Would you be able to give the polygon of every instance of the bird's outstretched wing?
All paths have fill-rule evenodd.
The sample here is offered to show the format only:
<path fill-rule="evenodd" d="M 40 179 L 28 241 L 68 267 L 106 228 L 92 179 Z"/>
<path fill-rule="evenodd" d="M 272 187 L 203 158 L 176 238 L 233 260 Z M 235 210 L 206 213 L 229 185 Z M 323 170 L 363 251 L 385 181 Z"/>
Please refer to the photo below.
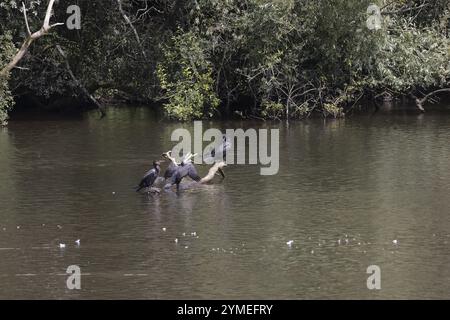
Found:
<path fill-rule="evenodd" d="M 169 181 L 165 186 L 165 188 L 169 188 L 175 184 L 179 185 L 183 179 L 184 177 L 188 176 L 195 181 L 200 181 L 201 179 L 199 176 L 195 167 L 192 163 L 190 163 L 181 166 L 175 167 L 175 171 L 173 175 L 170 177 Z"/>
<path fill-rule="evenodd" d="M 195 167 L 192 163 L 191 163 L 187 165 L 187 174 L 192 180 L 197 181 L 197 182 L 201 180 L 200 176 L 199 176 Z"/>
<path fill-rule="evenodd" d="M 167 179 L 171 178 L 176 171 L 177 170 L 177 166 L 175 164 L 171 163 L 166 170 L 164 174 L 164 178 Z"/>
<path fill-rule="evenodd" d="M 209 156 L 204 159 L 205 163 L 210 163 L 214 161 L 215 160 L 225 160 L 226 158 L 226 153 L 231 149 L 232 145 L 225 137 L 223 141 L 219 146 L 214 147 L 211 151 L 210 150 Z"/>

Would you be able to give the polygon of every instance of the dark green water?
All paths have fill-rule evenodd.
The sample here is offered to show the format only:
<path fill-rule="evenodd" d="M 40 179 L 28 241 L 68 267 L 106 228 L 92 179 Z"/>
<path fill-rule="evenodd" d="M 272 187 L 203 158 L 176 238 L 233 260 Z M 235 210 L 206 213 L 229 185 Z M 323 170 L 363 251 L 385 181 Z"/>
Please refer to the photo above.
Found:
<path fill-rule="evenodd" d="M 232 122 L 204 122 L 204 127 L 233 128 L 280 128 L 280 172 L 274 176 L 259 176 L 259 166 L 231 166 L 226 169 L 227 178 L 205 187 L 176 194 L 168 193 L 150 197 L 136 194 L 132 189 L 151 162 L 174 145 L 170 140 L 171 131 L 182 126 L 190 129 L 192 125 L 156 121 L 145 108 L 123 109 L 111 109 L 107 118 L 99 121 L 96 113 L 72 119 L 58 119 L 47 116 L 11 121 L 9 128 L 0 130 L 0 298 L 53 298 L 57 299 L 96 298 L 345 298 L 450 298 L 450 129 L 450 113 L 437 112 L 419 116 L 415 113 L 394 112 L 389 114 L 363 115 L 335 121 L 318 119 L 292 123 Z M 81 290 L 69 290 L 66 286 L 66 267 L 79 264 L 82 271 Z M 381 269 L 381 290 L 367 290 L 368 265 L 378 265 Z M 199 170 L 202 176 L 209 169 L 202 165 Z M 295 240 L 290 249 L 285 243 L 290 240 Z M 74 244 L 81 238 L 81 246 Z M 67 244 L 60 250 L 59 243 Z"/>

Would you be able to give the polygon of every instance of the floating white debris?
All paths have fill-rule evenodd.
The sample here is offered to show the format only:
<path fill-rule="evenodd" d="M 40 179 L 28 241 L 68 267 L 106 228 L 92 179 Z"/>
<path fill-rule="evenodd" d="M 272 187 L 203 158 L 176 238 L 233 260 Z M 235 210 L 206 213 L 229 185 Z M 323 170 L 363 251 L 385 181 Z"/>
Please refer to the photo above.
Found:
<path fill-rule="evenodd" d="M 62 229 L 62 226 L 61 225 L 57 225 L 58 230 L 59 229 Z"/>
<path fill-rule="evenodd" d="M 341 240 L 339 238 L 337 241 L 338 245 L 342 244 L 341 243 Z"/>
<path fill-rule="evenodd" d="M 185 249 L 188 249 L 190 247 L 186 246 L 185 245 Z"/>
<path fill-rule="evenodd" d="M 192 232 L 191 235 L 191 236 L 195 237 L 197 235 L 196 232 Z"/>
<path fill-rule="evenodd" d="M 314 250 L 311 250 L 311 254 L 314 254 Z"/>
<path fill-rule="evenodd" d="M 294 241 L 295 240 L 290 240 L 287 242 L 286 243 L 289 247 L 293 245 Z"/>
<path fill-rule="evenodd" d="M 346 244 L 350 243 L 349 242 L 349 240 L 347 239 L 345 239 Z"/>
<path fill-rule="evenodd" d="M 167 229 L 164 227 L 162 229 L 163 232 L 166 232 Z"/>
<path fill-rule="evenodd" d="M 113 195 L 117 194 L 115 193 L 117 192 L 112 192 Z"/>
<path fill-rule="evenodd" d="M 178 239 L 177 238 L 173 241 L 176 243 L 178 243 Z"/>
<path fill-rule="evenodd" d="M 182 233 L 183 238 L 185 235 L 186 237 L 186 233 Z"/>
<path fill-rule="evenodd" d="M 80 244 L 80 239 L 78 239 L 74 242 L 79 246 Z"/>
<path fill-rule="evenodd" d="M 399 244 L 398 243 L 398 240 L 394 240 L 391 242 L 395 245 Z"/>
<path fill-rule="evenodd" d="M 65 244 L 61 243 L 59 244 L 59 248 L 64 248 L 67 246 Z"/>
<path fill-rule="evenodd" d="M 20 229 L 20 226 L 15 227 L 18 229 Z"/>

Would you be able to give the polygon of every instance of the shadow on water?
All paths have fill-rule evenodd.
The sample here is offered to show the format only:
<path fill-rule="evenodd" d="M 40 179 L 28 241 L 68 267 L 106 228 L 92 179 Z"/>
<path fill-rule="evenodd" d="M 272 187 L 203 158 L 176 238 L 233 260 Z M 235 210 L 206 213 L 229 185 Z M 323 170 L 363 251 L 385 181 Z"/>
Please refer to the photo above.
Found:
<path fill-rule="evenodd" d="M 13 120 L 8 128 L 0 132 L 0 298 L 346 298 L 449 298 L 450 286 L 449 256 L 450 228 L 450 147 L 450 113 L 433 111 L 424 115 L 398 110 L 374 114 L 364 113 L 340 120 L 313 119 L 300 122 L 203 121 L 204 128 L 280 128 L 280 172 L 274 176 L 261 176 L 257 165 L 231 165 L 226 168 L 227 177 L 223 181 L 217 176 L 214 184 L 192 189 L 147 196 L 138 194 L 132 189 L 153 160 L 173 146 L 170 137 L 173 130 L 182 127 L 193 130 L 193 123 L 176 123 L 157 120 L 147 108 L 111 108 L 107 118 L 99 121 L 96 113 L 73 118 L 36 117 Z M 82 291 L 71 291 L 66 288 L 66 268 L 74 263 L 82 269 Z M 382 290 L 376 292 L 366 289 L 367 267 L 376 264 L 382 269 Z M 200 176 L 205 175 L 209 167 L 199 165 Z"/>

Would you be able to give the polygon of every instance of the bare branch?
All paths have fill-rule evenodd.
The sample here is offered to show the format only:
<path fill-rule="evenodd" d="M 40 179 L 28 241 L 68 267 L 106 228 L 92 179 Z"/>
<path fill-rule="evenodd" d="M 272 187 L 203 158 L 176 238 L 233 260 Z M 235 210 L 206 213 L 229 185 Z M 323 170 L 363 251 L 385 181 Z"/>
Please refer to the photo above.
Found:
<path fill-rule="evenodd" d="M 386 14 L 395 14 L 404 13 L 420 9 L 421 10 L 425 7 L 431 5 L 427 3 L 424 3 L 420 5 L 415 7 L 409 7 L 405 6 L 397 10 L 389 11 L 384 11 L 381 13 Z"/>
<path fill-rule="evenodd" d="M 20 61 L 24 57 L 27 52 L 33 41 L 47 34 L 50 30 L 52 28 L 56 26 L 63 25 L 63 23 L 57 23 L 50 26 L 50 19 L 53 7 L 55 0 L 50 0 L 47 9 L 46 14 L 43 25 L 41 29 L 33 33 L 31 33 L 28 23 L 25 6 L 23 3 L 24 14 L 28 35 L 24 41 L 20 49 L 9 63 L 0 71 L 0 75 L 4 76 L 10 72 Z"/>
<path fill-rule="evenodd" d="M 28 21 L 27 16 L 27 12 L 26 8 L 25 3 L 22 2 L 23 10 L 24 17 L 26 25 L 28 36 L 31 36 L 31 32 Z"/>
<path fill-rule="evenodd" d="M 424 113 L 425 111 L 423 104 L 432 96 L 438 93 L 443 92 L 450 92 L 450 88 L 445 88 L 443 89 L 439 89 L 432 92 L 426 95 L 422 98 L 420 99 L 412 94 L 411 94 L 415 99 L 417 107 L 420 111 Z"/>
<path fill-rule="evenodd" d="M 68 61 L 66 53 L 64 52 L 60 46 L 61 45 L 56 45 L 56 47 L 59 53 L 64 59 L 67 71 L 73 80 L 85 96 L 97 107 L 100 112 L 102 117 L 106 116 L 106 112 L 103 107 L 88 91 L 85 87 L 75 76 L 72 70 Z"/>
<path fill-rule="evenodd" d="M 117 0 L 118 6 L 119 6 L 119 10 L 121 14 L 126 22 L 130 27 L 132 29 L 135 36 L 137 42 L 141 50 L 142 54 L 145 57 L 143 58 L 147 58 L 145 51 L 143 47 L 138 33 L 133 24 L 123 9 L 121 0 Z"/>
<path fill-rule="evenodd" d="M 43 25 L 43 29 L 46 30 L 50 29 L 50 20 L 52 12 L 53 7 L 55 0 L 50 0 L 47 9 L 46 14 L 45 16 Z"/>
<path fill-rule="evenodd" d="M 64 23 L 56 23 L 51 25 L 50 24 L 50 29 L 55 27 L 58 26 L 64 25 Z"/>

